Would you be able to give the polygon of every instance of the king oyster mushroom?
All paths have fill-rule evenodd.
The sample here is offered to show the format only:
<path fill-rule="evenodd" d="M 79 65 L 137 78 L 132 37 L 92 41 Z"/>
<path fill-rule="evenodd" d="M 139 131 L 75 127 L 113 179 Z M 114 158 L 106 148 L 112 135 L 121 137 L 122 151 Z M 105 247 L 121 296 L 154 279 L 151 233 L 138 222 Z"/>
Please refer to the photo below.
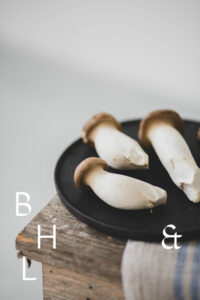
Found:
<path fill-rule="evenodd" d="M 139 138 L 141 142 L 144 146 L 153 146 L 161 162 L 168 172 L 170 176 L 176 185 L 184 191 L 187 196 L 191 201 L 196 203 L 200 201 L 200 170 L 195 161 L 187 144 L 182 135 L 184 123 L 180 116 L 176 112 L 169 110 L 159 110 L 153 112 L 149 114 L 141 121 L 139 129 Z"/>
<path fill-rule="evenodd" d="M 82 137 L 84 142 L 94 146 L 99 156 L 106 161 L 108 165 L 116 169 L 139 169 L 148 168 L 148 156 L 143 150 L 137 141 L 122 132 L 121 124 L 111 115 L 106 113 L 98 113 L 91 118 L 85 125 L 82 131 Z"/>
<path fill-rule="evenodd" d="M 90 187 L 98 197 L 111 206 L 116 208 L 132 210 L 146 209 L 150 209 L 156 206 L 165 204 L 166 202 L 167 194 L 165 190 L 142 181 L 128 176 L 111 173 L 107 171 L 108 167 L 107 163 L 103 160 L 99 158 L 94 157 L 90 157 L 82 161 L 77 167 L 74 174 L 74 181 L 77 187 L 82 188 L 86 186 Z"/>
<path fill-rule="evenodd" d="M 200 129 L 199 127 L 197 134 L 197 139 L 200 144 Z"/>

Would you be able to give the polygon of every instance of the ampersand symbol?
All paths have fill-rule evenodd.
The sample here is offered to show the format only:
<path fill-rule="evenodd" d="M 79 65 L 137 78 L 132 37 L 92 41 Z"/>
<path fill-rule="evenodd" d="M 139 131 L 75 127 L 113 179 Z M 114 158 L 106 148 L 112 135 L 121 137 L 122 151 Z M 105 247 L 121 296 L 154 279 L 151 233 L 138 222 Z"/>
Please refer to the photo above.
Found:
<path fill-rule="evenodd" d="M 176 231 L 174 234 L 169 234 L 166 232 L 166 228 L 168 228 L 168 227 L 173 229 L 174 231 L 176 228 L 176 226 L 172 224 L 170 224 L 166 226 L 163 230 L 163 234 L 165 237 L 162 241 L 162 247 L 168 250 L 171 249 L 178 249 L 182 247 L 180 246 L 178 246 L 177 243 L 177 239 L 182 237 L 182 235 L 178 235 Z M 171 238 L 172 239 L 173 237 L 174 241 L 174 245 L 169 246 L 165 244 L 165 240 L 168 238 Z"/>

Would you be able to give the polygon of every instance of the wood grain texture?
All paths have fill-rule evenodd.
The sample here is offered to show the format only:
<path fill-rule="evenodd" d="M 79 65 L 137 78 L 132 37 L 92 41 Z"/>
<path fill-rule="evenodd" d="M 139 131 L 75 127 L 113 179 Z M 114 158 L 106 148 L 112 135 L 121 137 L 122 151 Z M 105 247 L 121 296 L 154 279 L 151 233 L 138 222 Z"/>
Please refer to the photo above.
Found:
<path fill-rule="evenodd" d="M 106 299 L 107 300 L 123 300 L 124 298 L 121 285 L 119 284 L 113 284 L 105 279 L 97 279 L 92 276 L 87 274 L 83 275 L 74 272 L 44 264 L 43 265 L 43 299 L 46 300 L 98 300 Z"/>
<path fill-rule="evenodd" d="M 107 280 L 111 283 L 120 284 L 120 265 L 125 242 L 115 238 L 112 238 L 93 229 L 78 220 L 66 209 L 57 196 L 55 196 L 49 203 L 22 231 L 18 236 L 16 240 L 16 248 L 25 256 L 31 259 L 59 268 L 68 270 L 68 271 L 89 276 L 93 278 Z M 41 249 L 37 249 L 37 226 L 41 224 L 41 235 L 52 235 L 53 231 L 53 225 L 56 225 L 56 249 L 53 249 L 53 243 L 52 239 L 41 239 Z"/>

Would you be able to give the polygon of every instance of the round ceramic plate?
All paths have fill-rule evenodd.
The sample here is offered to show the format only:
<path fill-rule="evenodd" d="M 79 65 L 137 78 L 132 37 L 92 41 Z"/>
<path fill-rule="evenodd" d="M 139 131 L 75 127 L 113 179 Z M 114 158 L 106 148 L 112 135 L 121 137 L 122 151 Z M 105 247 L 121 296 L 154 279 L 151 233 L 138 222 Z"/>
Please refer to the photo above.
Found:
<path fill-rule="evenodd" d="M 81 190 L 76 187 L 73 180 L 74 171 L 77 165 L 85 158 L 97 155 L 94 149 L 84 144 L 80 138 L 64 151 L 57 163 L 55 171 L 55 182 L 57 191 L 60 198 L 64 204 L 77 218 L 98 230 L 110 235 L 121 238 L 149 241 L 160 241 L 163 237 L 163 230 L 166 225 L 172 224 L 176 226 L 176 231 L 182 235 L 182 240 L 186 240 L 199 238 L 200 234 L 200 204 L 195 204 L 188 200 L 185 195 L 179 188 L 175 186 L 153 150 L 149 152 L 150 164 L 149 170 L 143 170 L 121 171 L 110 169 L 111 172 L 118 173 L 126 175 L 143 180 L 154 185 L 156 185 L 166 190 L 168 194 L 166 205 L 154 208 L 152 213 L 148 210 L 142 210 L 138 211 L 130 210 L 122 210 L 111 207 L 98 198 L 91 189 Z M 197 131 L 200 126 L 200 122 L 185 121 L 184 136 L 198 165 L 200 166 L 200 145 L 197 140 Z M 122 123 L 124 132 L 136 139 L 139 125 L 139 120 L 135 120 Z"/>

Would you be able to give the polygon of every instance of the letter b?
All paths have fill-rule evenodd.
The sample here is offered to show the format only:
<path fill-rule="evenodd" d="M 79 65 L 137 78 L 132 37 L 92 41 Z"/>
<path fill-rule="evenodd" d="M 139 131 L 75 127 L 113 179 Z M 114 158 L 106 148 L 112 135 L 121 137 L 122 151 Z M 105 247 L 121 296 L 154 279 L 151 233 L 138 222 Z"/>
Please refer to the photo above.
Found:
<path fill-rule="evenodd" d="M 16 216 L 27 216 L 31 211 L 31 206 L 28 202 L 30 201 L 30 195 L 28 193 L 24 192 L 16 192 Z M 22 211 L 20 214 L 19 209 L 20 206 L 23 206 L 27 208 L 28 210 L 28 212 L 24 213 L 26 212 L 22 213 Z M 26 202 L 21 202 L 20 204 L 20 196 L 25 196 L 26 198 Z"/>

